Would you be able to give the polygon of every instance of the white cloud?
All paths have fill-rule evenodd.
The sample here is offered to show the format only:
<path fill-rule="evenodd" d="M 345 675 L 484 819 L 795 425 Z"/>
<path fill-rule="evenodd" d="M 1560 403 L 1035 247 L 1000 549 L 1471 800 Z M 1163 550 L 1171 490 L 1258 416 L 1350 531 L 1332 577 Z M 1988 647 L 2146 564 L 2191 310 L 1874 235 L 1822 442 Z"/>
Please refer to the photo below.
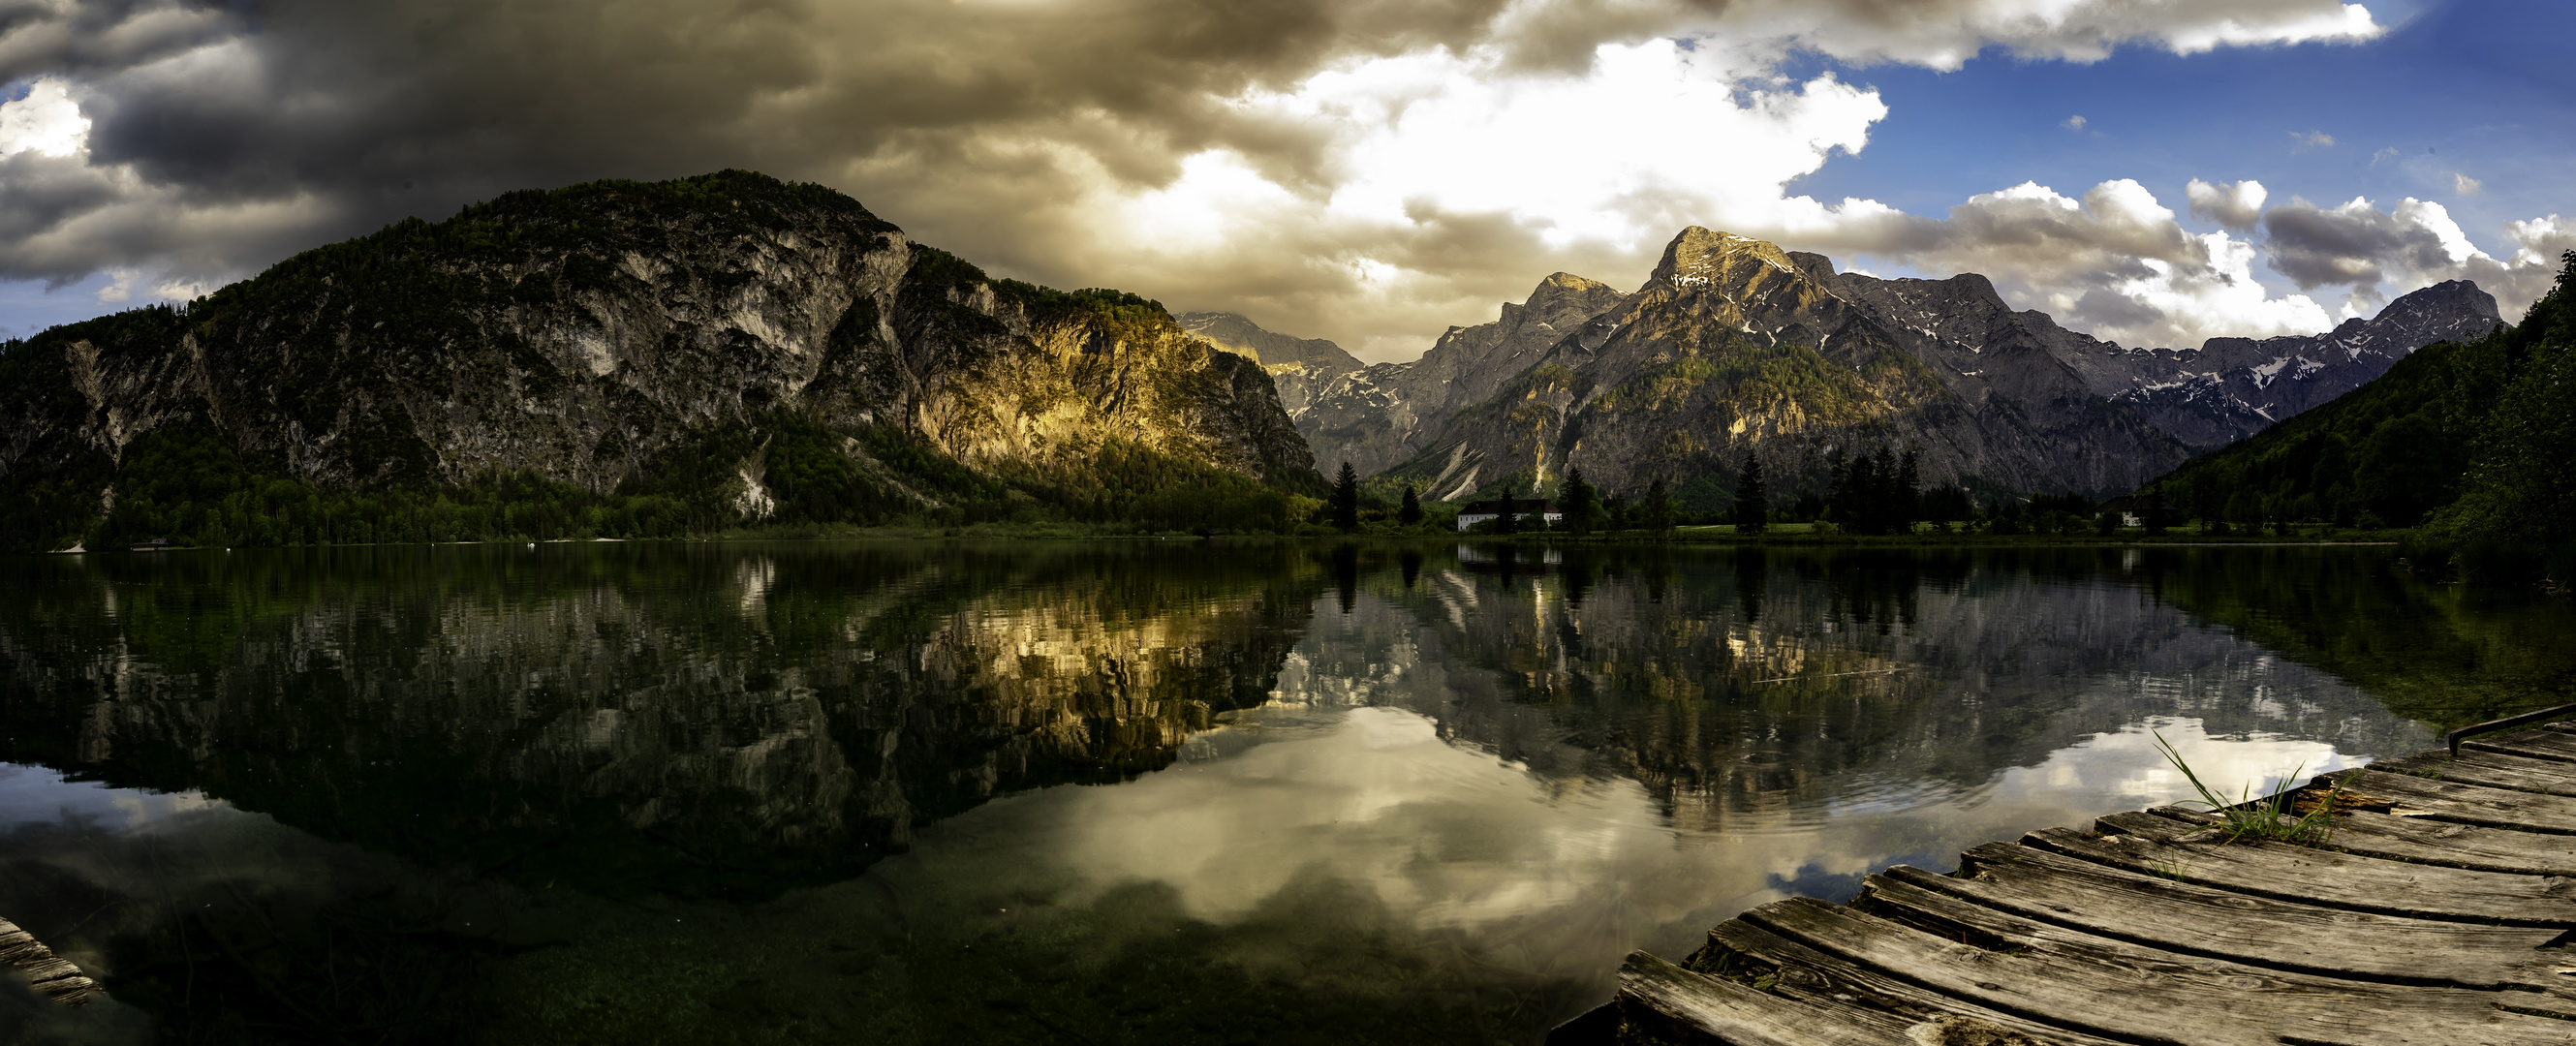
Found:
<path fill-rule="evenodd" d="M 129 300 L 132 292 L 132 284 L 140 272 L 129 268 L 114 268 L 107 271 L 112 278 L 112 282 L 96 291 L 95 300 L 101 304 L 119 304 Z"/>
<path fill-rule="evenodd" d="M 2298 153 L 2317 149 L 2330 148 L 2336 144 L 2336 140 L 2330 135 L 2321 131 L 2297 132 L 2288 132 L 2293 141 L 2292 153 Z"/>
<path fill-rule="evenodd" d="M 2384 211 L 2363 197 L 2327 209 L 2295 197 L 2265 213 L 2267 265 L 2307 290 L 2336 285 L 2350 288 L 2341 312 L 2346 316 L 2368 315 L 2388 296 L 2450 279 L 2470 279 L 2495 296 L 2504 315 L 2512 320 L 2549 289 L 2560 267 L 2558 252 L 2576 247 L 2576 234 L 2557 215 L 2509 223 L 2503 231 L 2516 250 L 2501 261 L 2476 247 L 2442 204 L 2408 197 Z"/>
<path fill-rule="evenodd" d="M 2083 131 L 2088 121 L 2084 116 L 2077 114 L 2069 117 L 2060 125 L 2067 129 L 2075 131 Z"/>
<path fill-rule="evenodd" d="M 2455 192 L 2464 196 L 2475 196 L 2483 194 L 2484 185 L 2481 180 L 2472 178 L 2462 173 L 2453 174 Z"/>
<path fill-rule="evenodd" d="M 2122 179 L 2098 183 L 2079 200 L 2034 183 L 1976 196 L 1951 210 L 1947 222 L 1926 222 L 1888 252 L 1926 272 L 1976 271 L 1991 277 L 2006 300 L 2020 307 L 2043 309 L 2070 327 L 2128 345 L 2195 345 L 2208 337 L 2311 333 L 2332 326 L 2325 310 L 2304 294 L 2275 298 L 2252 275 L 2255 246 L 2223 231 L 2198 236 L 2181 228 L 2174 213 L 2136 181 Z M 2261 197 L 2260 184 L 2247 182 L 2223 189 L 2198 182 L 2213 207 L 2234 208 Z"/>
<path fill-rule="evenodd" d="M 0 105 L 0 158 L 30 151 L 44 157 L 70 157 L 84 152 L 92 123 L 70 96 L 69 85 L 61 79 L 46 76 L 31 83 L 23 97 Z"/>
<path fill-rule="evenodd" d="M 2215 222 L 2227 228 L 2241 231 L 2251 229 L 2259 219 L 2269 193 L 2260 182 L 2250 179 L 2230 184 L 2214 184 L 2195 178 L 2186 185 L 2186 193 L 2191 213 L 2196 217 Z"/>

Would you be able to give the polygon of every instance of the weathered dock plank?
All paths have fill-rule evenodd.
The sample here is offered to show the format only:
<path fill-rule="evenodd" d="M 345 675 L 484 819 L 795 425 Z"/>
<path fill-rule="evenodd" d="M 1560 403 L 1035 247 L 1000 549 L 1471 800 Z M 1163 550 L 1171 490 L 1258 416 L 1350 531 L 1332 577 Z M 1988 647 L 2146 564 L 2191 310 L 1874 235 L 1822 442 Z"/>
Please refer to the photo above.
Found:
<path fill-rule="evenodd" d="M 2441 750 L 2372 764 L 2374 770 L 2424 777 L 2428 779 L 2576 797 L 2576 765 L 2470 749 L 2455 760 Z"/>
<path fill-rule="evenodd" d="M 2226 839 L 2211 813 L 2174 807 L 2102 816 L 2088 830 L 2057 827 L 1970 849 L 1951 876 L 1900 865 L 1866 877 L 1862 895 L 1846 907 L 1798 897 L 1757 907 L 1710 930 L 1709 944 L 1683 968 L 1639 952 L 1627 961 L 1614 1021 L 1618 1042 L 1958 1046 L 2277 1046 L 2282 1043 L 2354 1046 L 2576 1045 L 2576 725 L 2558 724 L 2467 740 L 2457 758 L 2439 751 L 2318 777 L 2299 797 L 2308 810 L 2337 786 L 2344 791 L 2327 833 L 2298 843 Z"/>
<path fill-rule="evenodd" d="M 1841 1004 L 1820 1007 L 1777 996 L 1720 979 L 1700 976 L 1643 951 L 1630 954 L 1620 973 L 1620 1016 L 1673 1042 L 1709 1038 L 1739 1046 L 1919 1046 L 1907 1033 L 1917 1023 L 1888 1013 Z"/>
<path fill-rule="evenodd" d="M 2339 818 L 2326 844 L 2342 852 L 2397 861 L 2530 876 L 2576 876 L 2576 838 L 2458 824 L 2445 824 L 2356 810 Z M 2148 813 L 2189 827 L 2204 828 L 2218 821 L 2215 815 L 2173 807 L 2159 807 Z"/>
<path fill-rule="evenodd" d="M 2347 791 L 2390 802 L 2393 815 L 2558 834 L 2576 834 L 2576 798 L 2452 781 L 2438 782 L 2411 775 L 2380 772 L 2364 768 L 2321 776 L 2318 781 L 2339 782 Z"/>
<path fill-rule="evenodd" d="M 2417 919 L 2319 907 L 2208 888 L 2123 871 L 2025 847 L 1991 843 L 1966 852 L 1961 876 L 1944 876 L 1900 865 L 1882 875 L 1923 889 L 1939 891 L 2017 915 L 2185 954 L 2230 958 L 2253 965 L 2357 980 L 2438 984 L 2489 990 L 2511 986 L 2541 989 L 2565 978 L 2556 972 L 2561 963 L 2534 955 L 2564 931 Z"/>
<path fill-rule="evenodd" d="M 2446 919 L 2528 926 L 2576 927 L 2576 885 L 2563 880 L 2399 862 L 2277 843 L 2176 842 L 2199 829 L 2165 818 L 2141 813 L 2105 816 L 2096 822 L 2100 837 L 2064 827 L 2026 834 L 2026 845 L 2179 881 L 2317 905 L 2419 918 Z"/>
<path fill-rule="evenodd" d="M 2212 966 L 2210 961 L 2154 961 L 2032 936 L 2015 948 L 1992 949 L 1954 941 L 1810 899 L 1794 898 L 1752 909 L 1740 918 L 1787 938 L 1861 966 L 1890 971 L 1947 996 L 2063 1029 L 2101 1036 L 2204 1046 L 2277 1046 L 2280 1024 L 2295 1021 L 2312 1033 L 2332 1028 L 2333 1036 L 2314 1040 L 2351 1046 L 2393 1046 L 2449 1042 L 2469 1029 L 2494 1045 L 2576 1042 L 2576 1024 L 2504 1012 L 2483 1000 L 2473 1009 L 2432 1003 L 2433 991 L 2331 990 L 2313 979 Z M 2369 1027 L 2335 1027 L 2331 1018 L 2357 1008 L 2374 1015 Z M 2258 1020 L 2213 1020 L 2213 1015 L 2261 1016 Z"/>
<path fill-rule="evenodd" d="M 13 969 L 27 980 L 38 993 L 63 1004 L 77 1006 L 89 1002 L 97 992 L 97 985 L 74 964 L 55 955 L 49 948 L 9 920 L 0 919 L 0 964 Z"/>
<path fill-rule="evenodd" d="M 2495 737 L 2474 739 L 2461 742 L 2462 751 L 2494 752 L 2530 758 L 2576 764 L 2576 734 L 2540 729 Z"/>
<path fill-rule="evenodd" d="M 1788 997 L 1818 1005 L 1837 1002 L 1867 1005 L 1923 1022 L 1944 1014 L 2007 1030 L 2061 1046 L 2127 1046 L 2130 1040 L 2105 1038 L 2035 1020 L 1954 997 L 1872 967 L 1817 950 L 1739 917 L 1711 930 L 1711 947 L 1774 965 L 1777 978 L 1772 990 Z"/>

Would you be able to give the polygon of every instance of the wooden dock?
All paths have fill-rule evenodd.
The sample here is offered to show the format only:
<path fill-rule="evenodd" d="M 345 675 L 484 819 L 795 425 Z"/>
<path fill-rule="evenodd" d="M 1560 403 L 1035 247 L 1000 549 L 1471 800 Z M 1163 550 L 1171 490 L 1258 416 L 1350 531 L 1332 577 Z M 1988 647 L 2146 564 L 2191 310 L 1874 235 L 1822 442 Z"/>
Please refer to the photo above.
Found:
<path fill-rule="evenodd" d="M 1728 1043 L 1737 1046 L 2137 1046 L 2576 1044 L 2576 726 L 2555 724 L 2380 764 L 2320 777 L 2300 794 L 2311 803 L 2339 781 L 2345 801 L 2322 845 L 2223 840 L 2210 814 L 2171 807 L 2100 817 L 2089 830 L 2057 827 L 1966 851 L 1954 876 L 1899 865 L 1871 877 L 1849 906 L 1798 898 L 1758 907 L 1712 930 L 1705 946 L 1679 966 L 1641 951 L 1628 956 L 1616 1001 L 1557 1030 L 1549 1043 Z"/>
<path fill-rule="evenodd" d="M 12 969 L 25 978 L 37 993 L 60 1003 L 76 1006 L 88 1003 L 97 992 L 95 983 L 74 964 L 57 956 L 45 945 L 7 919 L 0 919 L 0 967 Z"/>

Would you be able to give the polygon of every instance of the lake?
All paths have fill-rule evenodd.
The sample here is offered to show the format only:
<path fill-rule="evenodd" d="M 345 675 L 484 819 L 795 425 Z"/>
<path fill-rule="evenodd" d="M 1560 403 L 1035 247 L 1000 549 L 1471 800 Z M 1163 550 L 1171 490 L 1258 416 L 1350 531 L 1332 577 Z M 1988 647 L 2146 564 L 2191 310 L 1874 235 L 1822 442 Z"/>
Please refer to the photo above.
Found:
<path fill-rule="evenodd" d="M 179 1042 L 1523 1042 L 1608 997 L 1626 951 L 1685 956 L 1717 921 L 1785 894 L 1849 898 L 1864 874 L 1895 862 L 1947 871 L 1966 846 L 2192 795 L 2154 745 L 2161 735 L 2206 779 L 2232 792 L 2429 748 L 2445 727 L 2563 701 L 2576 683 L 2569 602 L 2417 580 L 2383 548 L 2300 546 L 1822 550 L 1180 541 L 624 543 L 343 548 L 14 558 L 0 563 L 0 911 L 100 978 L 114 997 L 68 1018 L 10 993 L 0 1033 Z"/>

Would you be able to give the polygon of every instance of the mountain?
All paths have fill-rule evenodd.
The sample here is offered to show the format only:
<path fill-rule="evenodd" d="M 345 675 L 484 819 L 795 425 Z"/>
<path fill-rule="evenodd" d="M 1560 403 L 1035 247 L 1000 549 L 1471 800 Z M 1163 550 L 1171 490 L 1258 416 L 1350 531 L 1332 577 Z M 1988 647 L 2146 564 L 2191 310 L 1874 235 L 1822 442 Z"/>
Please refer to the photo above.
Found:
<path fill-rule="evenodd" d="M 1218 347 L 1257 362 L 1273 379 L 1281 405 L 1293 422 L 1306 416 L 1318 394 L 1335 378 L 1363 370 L 1366 366 L 1330 340 L 1302 339 L 1268 331 L 1242 315 L 1219 312 L 1191 312 L 1174 317 L 1183 329 Z"/>
<path fill-rule="evenodd" d="M 2129 350 L 2078 336 L 2068 339 L 2065 357 L 2096 392 L 2134 405 L 2150 421 L 2198 450 L 2226 445 L 2331 400 L 2377 378 L 2414 350 L 2429 344 L 2471 340 L 2503 324 L 2495 299 L 2468 281 L 2447 281 L 2399 297 L 2370 320 L 2351 319 L 2327 333 L 2261 339 L 2211 338 L 2196 350 Z"/>
<path fill-rule="evenodd" d="M 1723 499 L 1745 446 L 1767 442 L 1731 430 L 1738 423 L 1794 438 L 1761 451 L 1767 467 L 1813 489 L 1832 454 L 1899 442 L 1922 444 L 1927 478 L 2009 490 L 2099 493 L 2129 489 L 2197 451 L 2228 444 L 2363 384 L 2421 345 L 2478 335 L 2500 322 L 2493 298 L 2465 281 L 2442 284 L 2401 297 L 2378 316 L 2310 337 L 2212 339 L 2196 350 L 2130 349 L 2061 327 L 2046 312 L 2011 309 L 1984 275 L 1895 280 L 1838 271 L 1828 258 L 1696 228 L 1680 234 L 1650 283 L 1632 295 L 1572 274 L 1554 274 L 1492 324 L 1452 329 L 1419 361 L 1340 371 L 1294 417 L 1322 465 L 1341 461 L 1454 498 L 1492 490 L 1507 476 L 1542 484 L 1577 464 L 1618 491 L 1660 478 L 1704 507 Z M 1675 373 L 1736 359 L 1727 328 L 1781 357 L 1770 366 L 1814 364 L 1788 348 L 1819 349 L 1838 366 L 1799 379 L 1775 372 L 1726 404 L 1665 402 L 1645 412 L 1597 398 L 1608 385 L 1651 379 L 1677 390 Z M 1707 277 L 1724 271 L 1734 306 L 1708 311 L 1667 268 L 1710 253 L 1758 259 L 1757 265 L 1712 262 Z M 1859 386 L 1829 375 L 1866 367 L 1888 345 L 1919 367 L 1945 396 L 1863 375 Z M 1750 373 L 1678 379 L 1733 388 Z M 1655 349 L 1599 355 L 1614 338 Z M 1834 401 L 1814 408 L 1797 397 L 1813 392 Z M 1708 418 L 1723 417 L 1730 431 L 1711 435 Z M 1857 321 L 1868 334 L 1831 333 Z M 1755 402 L 1787 389 L 1789 402 Z"/>
<path fill-rule="evenodd" d="M 1497 320 L 1472 327 L 1451 327 L 1422 358 L 1407 362 L 1361 366 L 1330 342 L 1301 340 L 1267 331 L 1229 313 L 1186 313 L 1182 322 L 1221 346 L 1262 351 L 1265 364 L 1278 376 L 1282 369 L 1269 354 L 1277 346 L 1328 347 L 1337 357 L 1306 347 L 1292 350 L 1312 354 L 1296 358 L 1322 378 L 1291 392 L 1292 378 L 1279 376 L 1284 403 L 1323 469 L 1348 460 L 1363 475 L 1375 475 L 1416 455 L 1447 417 L 1490 398 L 1562 340 L 1627 298 L 1611 286 L 1563 272 L 1542 280 L 1523 303 L 1503 305 Z M 1303 363 L 1303 360 L 1348 360 L 1347 366 Z"/>
<path fill-rule="evenodd" d="M 310 251 L 182 308 L 152 307 L 58 328 L 0 348 L 0 482 L 25 495 L 0 511 L 0 542 L 19 549 L 173 534 L 238 542 L 669 533 L 760 521 L 868 521 L 909 515 L 954 522 L 1047 515 L 1158 512 L 1166 524 L 1229 515 L 1282 516 L 1285 489 L 1321 491 L 1322 479 L 1259 364 L 1190 336 L 1157 303 L 1112 290 L 1065 292 L 1002 279 L 921 243 L 833 190 L 730 171 L 664 183 L 606 182 L 506 195 L 436 224 L 413 219 L 363 238 Z"/>
<path fill-rule="evenodd" d="M 2377 379 L 2239 442 L 2196 459 L 2147 488 L 2196 518 L 2234 521 L 2315 520 L 2370 526 L 2411 526 L 2430 521 L 2436 534 L 2473 543 L 2561 544 L 2576 539 L 2576 424 L 2565 407 L 2576 386 L 2576 255 L 2571 257 L 2554 290 L 2531 307 L 2519 325 L 2495 328 L 2474 339 L 2433 344 L 2398 356 Z M 2556 586 L 2568 588 L 2576 558 L 2565 552 L 2550 568 Z M 2492 306 L 2492 300 L 2469 288 L 2475 299 L 2449 289 L 2450 300 Z"/>
<path fill-rule="evenodd" d="M 1645 286 L 1568 332 L 1487 398 L 1448 416 L 1390 476 L 1441 498 L 1461 498 L 1511 482 L 1524 488 L 1551 483 L 1578 466 L 1607 489 L 1634 491 L 1659 478 L 1697 504 L 1718 502 L 1747 450 L 1761 458 L 1775 490 L 1822 487 L 1834 457 L 1886 447 L 1917 447 L 1926 482 L 2072 491 L 2126 489 L 2183 461 L 2185 450 L 2121 405 L 2091 394 L 2072 372 L 2048 353 L 2027 323 L 1995 302 L 1994 315 L 1948 317 L 1952 330 L 1928 332 L 1886 322 L 1886 303 L 1852 291 L 1818 255 L 1792 257 L 1770 243 L 1694 227 L 1674 238 Z M 1982 368 L 1949 367 L 1938 349 L 1961 343 Z"/>

